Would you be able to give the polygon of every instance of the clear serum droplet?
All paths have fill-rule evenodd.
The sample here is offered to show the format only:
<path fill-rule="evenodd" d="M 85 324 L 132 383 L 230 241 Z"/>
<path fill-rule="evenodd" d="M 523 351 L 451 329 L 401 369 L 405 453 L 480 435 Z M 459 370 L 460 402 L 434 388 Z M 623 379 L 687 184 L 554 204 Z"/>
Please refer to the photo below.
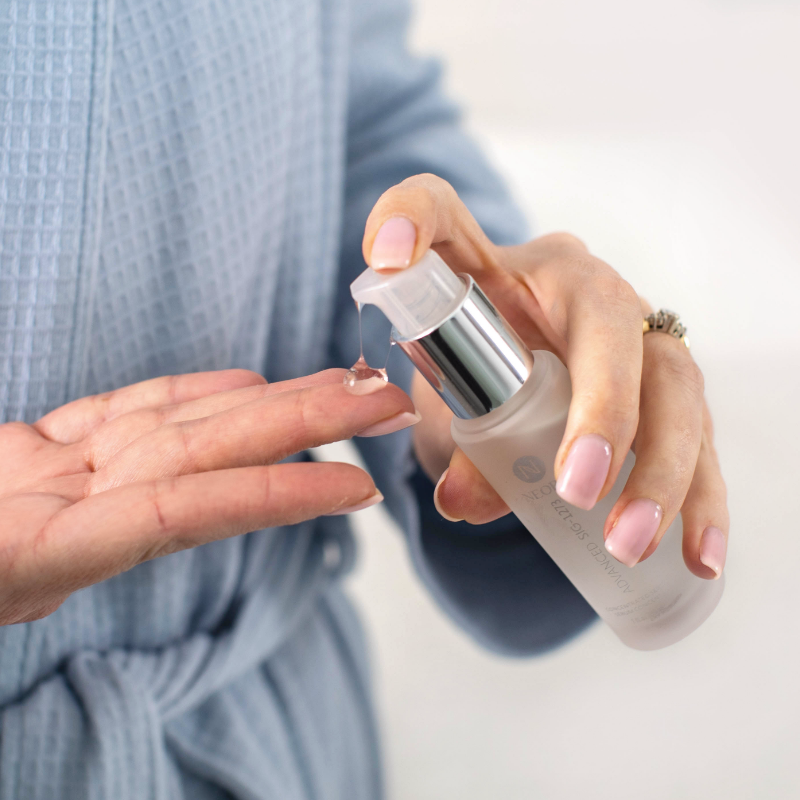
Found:
<path fill-rule="evenodd" d="M 353 394 L 368 394 L 388 383 L 388 376 L 385 367 L 381 369 L 376 369 L 369 366 L 366 361 L 363 354 L 363 342 L 361 321 L 362 303 L 356 303 L 359 319 L 360 357 L 352 367 L 345 375 L 343 381 L 345 387 Z"/>
<path fill-rule="evenodd" d="M 353 394 L 367 394 L 379 387 L 375 384 L 381 384 L 388 383 L 388 376 L 385 369 L 376 369 L 369 367 L 362 355 L 344 377 L 344 384 Z"/>

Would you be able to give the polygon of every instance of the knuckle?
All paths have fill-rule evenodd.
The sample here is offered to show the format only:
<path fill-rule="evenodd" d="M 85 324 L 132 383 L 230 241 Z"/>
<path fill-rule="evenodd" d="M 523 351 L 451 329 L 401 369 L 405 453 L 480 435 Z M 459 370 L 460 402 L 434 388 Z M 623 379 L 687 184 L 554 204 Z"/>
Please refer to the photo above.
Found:
<path fill-rule="evenodd" d="M 432 173 L 420 173 L 403 180 L 399 186 L 405 189 L 418 189 L 434 195 L 451 193 L 455 195 L 455 190 L 449 182 L 439 176 Z"/>
<path fill-rule="evenodd" d="M 193 420 L 164 424 L 151 434 L 137 441 L 128 455 L 128 461 L 138 461 L 140 458 L 143 464 L 148 462 L 153 465 L 159 464 L 161 474 L 168 470 L 175 475 L 187 474 L 200 471 L 200 466 L 192 444 L 192 436 L 190 431 L 199 421 Z"/>
<path fill-rule="evenodd" d="M 600 428 L 605 434 L 616 451 L 622 446 L 627 450 L 635 436 L 639 426 L 640 410 L 638 399 L 615 396 L 606 402 L 598 398 L 593 410 L 588 416 L 595 420 L 600 420 Z M 599 424 L 595 423 L 590 427 L 594 430 Z"/>
<path fill-rule="evenodd" d="M 188 428 L 194 424 L 194 421 L 171 424 L 169 427 L 174 429 L 173 433 L 175 444 L 178 454 L 181 467 L 179 472 L 184 473 L 188 473 L 197 471 L 198 465 L 191 443 L 191 438 Z"/>
<path fill-rule="evenodd" d="M 323 443 L 320 431 L 321 420 L 319 410 L 314 401 L 315 394 L 312 389 L 302 389 L 295 392 L 292 398 L 292 404 L 285 414 L 281 413 L 281 422 L 275 426 L 269 463 L 279 461 L 300 450 L 314 447 Z"/>
<path fill-rule="evenodd" d="M 152 487 L 150 499 L 154 516 L 154 520 L 158 532 L 162 535 L 168 535 L 170 532 L 170 522 L 167 514 L 165 514 L 164 503 L 166 495 L 174 484 L 174 479 L 155 482 Z"/>
<path fill-rule="evenodd" d="M 636 332 L 640 334 L 641 324 L 641 305 L 639 297 L 632 285 L 607 264 L 587 254 L 573 256 L 569 261 L 570 276 L 574 284 L 579 290 L 576 296 L 580 302 L 587 304 L 596 312 L 608 316 L 611 312 L 618 323 L 620 318 L 636 323 Z"/>
<path fill-rule="evenodd" d="M 291 437 L 296 446 L 313 447 L 318 445 L 320 417 L 317 407 L 314 401 L 315 393 L 307 388 L 298 392 L 296 400 L 296 425 L 295 432 L 297 438 Z"/>
<path fill-rule="evenodd" d="M 588 254 L 588 249 L 585 243 L 578 237 L 570 233 L 558 231 L 540 237 L 539 241 L 553 247 L 570 251 L 581 251 Z"/>
<path fill-rule="evenodd" d="M 155 538 L 147 543 L 133 556 L 132 563 L 123 566 L 122 569 L 127 569 L 137 564 L 177 552 L 192 546 L 192 542 L 187 540 L 176 527 L 174 518 L 169 510 L 169 503 L 170 497 L 178 492 L 177 478 L 170 478 L 155 482 L 150 489 L 149 500 L 152 511 L 152 520 Z"/>
<path fill-rule="evenodd" d="M 638 397 L 629 392 L 620 392 L 600 405 L 604 418 L 610 422 L 612 428 L 621 431 L 625 431 L 628 436 L 632 437 L 638 427 L 640 412 L 640 402 Z"/>
<path fill-rule="evenodd" d="M 172 424 L 174 420 L 180 420 L 180 405 L 171 406 L 167 405 L 138 410 L 125 415 L 123 425 L 134 433 L 155 431 L 168 424 Z"/>
<path fill-rule="evenodd" d="M 168 399 L 168 404 L 171 405 L 177 403 L 180 379 L 178 375 L 171 375 L 166 377 L 167 385 L 167 390 L 166 395 Z"/>
<path fill-rule="evenodd" d="M 595 290 L 605 305 L 617 309 L 622 309 L 636 316 L 638 324 L 640 313 L 640 303 L 638 295 L 630 283 L 609 267 L 602 265 L 595 274 L 594 281 Z"/>
<path fill-rule="evenodd" d="M 430 173 L 422 173 L 406 179 L 396 187 L 403 194 L 403 205 L 415 209 L 424 209 L 451 205 L 458 200 L 457 192 L 449 182 L 442 178 Z"/>
<path fill-rule="evenodd" d="M 622 441 L 632 439 L 638 427 L 641 407 L 641 400 L 639 374 L 620 364 L 607 370 L 601 379 L 594 379 L 581 387 L 578 403 L 579 408 L 577 422 L 588 422 L 591 428 L 597 420 L 601 420 L 603 428 L 609 432 L 617 445 Z"/>

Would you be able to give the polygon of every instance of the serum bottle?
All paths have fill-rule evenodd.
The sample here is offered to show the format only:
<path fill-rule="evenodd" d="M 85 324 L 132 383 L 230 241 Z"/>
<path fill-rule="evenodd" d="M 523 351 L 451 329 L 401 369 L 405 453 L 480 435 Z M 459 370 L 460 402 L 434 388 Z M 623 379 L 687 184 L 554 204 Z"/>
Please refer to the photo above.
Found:
<path fill-rule="evenodd" d="M 612 490 L 588 512 L 568 504 L 556 494 L 553 464 L 566 427 L 571 391 L 568 371 L 558 358 L 548 351 L 529 351 L 470 276 L 456 276 L 435 252 L 429 251 L 416 266 L 385 276 L 368 269 L 350 285 L 356 303 L 377 305 L 394 325 L 393 338 L 454 413 L 451 436 L 603 620 L 627 646 L 642 650 L 660 649 L 681 640 L 702 624 L 717 606 L 724 588 L 724 574 L 717 582 L 700 579 L 687 570 L 682 557 L 682 526 L 679 516 L 665 534 L 655 553 L 632 569 L 615 560 L 604 546 L 603 529 L 606 517 L 622 491 L 636 457 L 630 452 Z"/>

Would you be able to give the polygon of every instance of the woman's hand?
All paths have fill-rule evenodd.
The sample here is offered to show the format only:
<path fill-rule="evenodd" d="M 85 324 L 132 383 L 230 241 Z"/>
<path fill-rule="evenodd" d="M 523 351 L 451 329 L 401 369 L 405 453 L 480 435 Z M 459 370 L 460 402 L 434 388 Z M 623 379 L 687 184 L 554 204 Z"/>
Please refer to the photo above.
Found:
<path fill-rule="evenodd" d="M 344 514 L 382 500 L 371 478 L 361 469 L 340 463 L 275 463 L 300 450 L 357 435 L 375 435 L 401 429 L 416 421 L 411 398 L 394 386 L 366 396 L 355 396 L 343 388 L 343 370 L 331 370 L 301 379 L 268 385 L 259 375 L 241 369 L 154 379 L 102 395 L 82 399 L 55 410 L 31 426 L 20 423 L 0 424 L 0 624 L 29 621 L 52 613 L 73 591 L 120 573 L 144 561 L 196 545 L 269 526 L 290 524 L 327 514 Z"/>
<path fill-rule="evenodd" d="M 517 247 L 499 247 L 491 243 L 448 183 L 432 175 L 417 175 L 384 193 L 368 219 L 363 244 L 365 259 L 377 270 L 401 269 L 416 262 L 431 247 L 455 270 L 471 274 L 531 349 L 548 349 L 557 354 L 569 369 L 573 391 L 566 431 L 555 461 L 558 494 L 568 502 L 588 510 L 611 489 L 632 444 L 636 452 L 636 465 L 605 523 L 604 537 L 612 554 L 630 567 L 651 554 L 679 511 L 683 516 L 685 561 L 692 573 L 704 578 L 717 578 L 723 570 L 729 522 L 725 488 L 714 449 L 711 419 L 703 399 L 703 377 L 684 344 L 667 334 L 642 334 L 643 304 L 631 286 L 606 264 L 591 255 L 581 241 L 568 234 L 551 234 Z M 435 501 L 444 517 L 483 523 L 509 512 L 508 508 L 452 440 L 449 433 L 451 413 L 425 381 L 416 375 L 412 394 L 423 419 L 413 434 L 419 462 L 436 484 Z"/>

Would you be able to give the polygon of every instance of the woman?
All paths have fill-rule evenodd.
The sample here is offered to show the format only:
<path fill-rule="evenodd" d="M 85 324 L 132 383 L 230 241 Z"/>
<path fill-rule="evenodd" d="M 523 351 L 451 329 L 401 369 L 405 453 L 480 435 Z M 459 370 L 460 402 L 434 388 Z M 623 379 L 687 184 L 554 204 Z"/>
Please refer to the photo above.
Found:
<path fill-rule="evenodd" d="M 502 652 L 533 655 L 567 640 L 589 624 L 594 614 L 449 440 L 447 415 L 399 359 L 392 367 L 395 385 L 357 398 L 342 388 L 342 369 L 358 355 L 358 323 L 347 287 L 367 259 L 377 268 L 403 268 L 434 245 L 452 266 L 473 273 L 532 347 L 547 344 L 566 360 L 575 395 L 557 467 L 566 500 L 590 506 L 611 484 L 636 433 L 637 466 L 612 514 L 630 562 L 647 556 L 679 509 L 684 515 L 686 564 L 709 580 L 722 571 L 728 515 L 698 371 L 681 343 L 667 336 L 641 336 L 642 310 L 632 289 L 570 235 L 528 241 L 519 215 L 440 94 L 436 67 L 409 57 L 403 42 L 407 11 L 404 0 L 200 0 L 195 4 L 146 0 L 76 0 L 69 4 L 11 4 L 4 10 L 3 243 L 0 282 L 3 421 L 0 431 L 0 623 L 0 798 L 373 798 L 381 796 L 379 757 L 360 628 L 338 585 L 353 550 L 344 514 L 384 499 L 406 532 L 414 564 L 442 605 L 481 642 Z M 306 448 L 354 435 L 373 477 L 347 465 L 311 463 Z M 372 320 L 365 341 L 368 360 L 386 349 L 388 328 Z M 632 499 L 649 504 L 647 521 L 629 511 Z"/>

